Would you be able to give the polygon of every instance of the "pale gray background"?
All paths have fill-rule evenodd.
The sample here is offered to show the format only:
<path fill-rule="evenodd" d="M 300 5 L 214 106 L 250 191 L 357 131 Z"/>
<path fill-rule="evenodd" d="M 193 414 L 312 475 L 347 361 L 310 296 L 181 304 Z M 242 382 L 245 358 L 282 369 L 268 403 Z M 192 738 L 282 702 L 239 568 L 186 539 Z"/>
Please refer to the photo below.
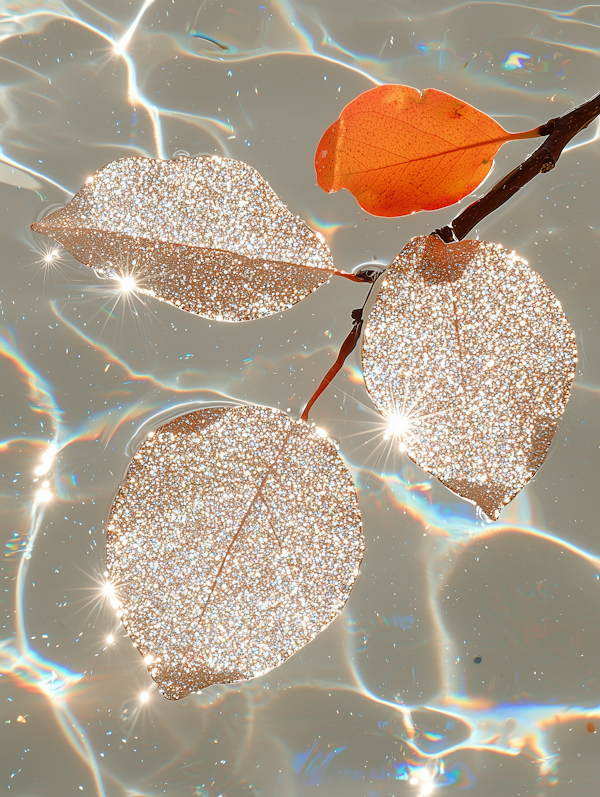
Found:
<path fill-rule="evenodd" d="M 600 90 L 600 6 L 553 2 L 546 10 L 531 3 L 352 0 L 155 0 L 130 29 L 143 5 L 122 0 L 2 2 L 0 19 L 1 365 L 3 612 L 0 658 L 0 792 L 23 797 L 181 795 L 270 797 L 423 795 L 423 777 L 434 777 L 433 793 L 462 794 L 466 786 L 476 797 L 598 795 L 600 734 L 586 731 L 589 720 L 600 724 L 600 544 L 597 517 L 600 382 L 598 270 L 600 146 L 596 122 L 575 140 L 554 171 L 541 176 L 472 234 L 512 247 L 538 270 L 559 298 L 577 334 L 580 357 L 577 378 L 547 461 L 535 479 L 491 527 L 478 520 L 474 510 L 382 443 L 380 427 L 361 380 L 357 354 L 313 411 L 312 418 L 337 438 L 359 488 L 367 550 L 360 578 L 343 613 L 324 633 L 280 668 L 248 684 L 213 688 L 175 703 L 162 699 L 101 591 L 104 568 L 103 522 L 129 461 L 135 430 L 206 402 L 246 400 L 299 411 L 332 361 L 368 289 L 337 279 L 283 315 L 238 325 L 206 321 L 150 299 L 125 301 L 66 253 L 52 268 L 41 261 L 50 244 L 27 229 L 51 204 L 64 204 L 94 170 L 126 154 L 218 153 L 245 160 L 260 171 L 291 210 L 323 233 L 343 270 L 375 257 L 387 264 L 411 237 L 451 221 L 452 209 L 388 221 L 366 216 L 347 192 L 327 196 L 316 186 L 312 160 L 318 139 L 348 101 L 380 81 L 443 89 L 487 111 L 510 130 L 529 129 Z M 47 477 L 53 500 L 36 506 L 35 470 L 52 439 L 62 449 Z M 501 150 L 491 180 L 517 164 L 535 144 L 519 141 Z M 113 49 L 131 29 L 124 56 Z M 222 51 L 194 31 L 222 43 Z"/>

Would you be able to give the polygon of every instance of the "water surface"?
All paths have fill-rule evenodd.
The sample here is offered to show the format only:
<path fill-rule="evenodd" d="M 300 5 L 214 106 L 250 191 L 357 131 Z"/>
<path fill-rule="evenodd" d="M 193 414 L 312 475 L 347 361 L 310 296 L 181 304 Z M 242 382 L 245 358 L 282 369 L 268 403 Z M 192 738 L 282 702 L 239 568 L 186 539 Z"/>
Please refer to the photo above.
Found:
<path fill-rule="evenodd" d="M 528 129 L 596 94 L 600 86 L 600 6 L 345 0 L 172 0 L 70 2 L 26 0 L 1 4 L 0 205 L 3 242 L 0 293 L 3 626 L 0 658 L 2 721 L 0 789 L 23 797 L 180 795 L 285 797 L 461 794 L 466 790 L 480 797 L 597 795 L 600 772 L 600 630 L 600 545 L 597 526 L 597 475 L 600 466 L 598 296 L 600 153 L 597 122 L 575 139 L 555 170 L 537 179 L 471 234 L 513 248 L 539 272 L 560 300 L 575 331 L 581 360 L 572 393 L 545 465 L 493 526 L 382 440 L 381 425 L 365 390 L 356 353 L 314 409 L 311 418 L 337 440 L 359 488 L 367 550 L 359 579 L 342 614 L 308 646 L 277 669 L 245 684 L 209 688 L 175 703 L 161 698 L 105 594 L 105 522 L 141 429 L 208 403 L 260 403 L 299 414 L 351 327 L 350 310 L 363 304 L 367 287 L 337 278 L 284 314 L 238 325 L 197 318 L 148 297 L 126 296 L 28 228 L 53 206 L 63 205 L 94 171 L 114 159 L 134 154 L 165 158 L 198 153 L 226 155 L 254 165 L 292 210 L 324 236 L 340 269 L 375 259 L 387 265 L 410 238 L 450 222 L 452 208 L 395 220 L 368 217 L 346 191 L 327 196 L 316 186 L 313 164 L 315 145 L 347 101 L 383 81 L 446 90 L 492 115 L 510 130 Z M 533 147 L 526 141 L 504 147 L 490 181 L 517 164 Z"/>

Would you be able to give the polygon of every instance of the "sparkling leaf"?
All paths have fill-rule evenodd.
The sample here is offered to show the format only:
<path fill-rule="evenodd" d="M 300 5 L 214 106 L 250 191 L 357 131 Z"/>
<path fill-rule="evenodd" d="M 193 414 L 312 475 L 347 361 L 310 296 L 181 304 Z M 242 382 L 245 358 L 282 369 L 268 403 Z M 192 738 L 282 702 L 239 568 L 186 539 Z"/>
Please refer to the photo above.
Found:
<path fill-rule="evenodd" d="M 506 141 L 540 136 L 538 129 L 514 134 L 506 131 L 490 117 L 455 97 L 434 89 L 418 90 L 404 85 L 382 85 L 363 93 L 344 108 L 339 118 L 324 134 L 317 148 L 315 162 L 318 183 L 327 193 L 347 188 L 365 211 L 378 216 L 402 216 L 416 211 L 438 209 L 455 203 L 473 191 L 488 174 L 499 147 Z"/>
<path fill-rule="evenodd" d="M 310 228 L 287 209 L 262 177 L 251 167 L 239 161 L 216 157 L 181 158 L 171 161 L 132 156 L 110 163 L 91 177 L 66 207 L 55 211 L 32 226 L 34 230 L 56 239 L 82 263 L 95 268 L 100 274 L 118 279 L 125 290 L 134 290 L 161 298 L 183 309 L 211 318 L 236 321 L 253 319 L 287 309 L 339 272 L 334 266 L 329 249 Z"/>
<path fill-rule="evenodd" d="M 214 683 L 230 683 L 260 675 L 278 665 L 313 638 L 342 610 L 357 576 L 364 549 L 359 508 L 352 478 L 331 441 L 319 435 L 317 430 L 276 410 L 254 407 L 204 409 L 170 422 L 151 434 L 136 455 L 112 507 L 107 528 L 107 568 L 122 610 L 122 621 L 163 695 L 173 700 Z"/>
<path fill-rule="evenodd" d="M 445 244 L 433 235 L 413 239 L 390 266 L 366 328 L 363 346 L 363 368 L 366 385 L 379 411 L 389 420 L 389 433 L 399 438 L 401 447 L 415 462 L 456 493 L 477 503 L 490 518 L 497 519 L 500 511 L 534 475 L 545 459 L 558 419 L 564 409 L 575 373 L 576 353 L 575 336 L 557 300 L 540 277 L 521 258 L 498 245 L 479 241 Z"/>

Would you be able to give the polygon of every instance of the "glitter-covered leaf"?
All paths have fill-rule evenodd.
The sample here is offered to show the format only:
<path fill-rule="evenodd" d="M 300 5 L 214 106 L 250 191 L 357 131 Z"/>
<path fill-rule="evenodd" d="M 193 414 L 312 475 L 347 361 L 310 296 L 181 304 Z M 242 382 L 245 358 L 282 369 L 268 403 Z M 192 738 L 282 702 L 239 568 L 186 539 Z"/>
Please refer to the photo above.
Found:
<path fill-rule="evenodd" d="M 558 419 L 564 409 L 575 373 L 576 351 L 575 336 L 557 300 L 540 277 L 520 258 L 499 245 L 478 241 L 444 244 L 438 237 L 426 236 L 413 239 L 390 266 L 366 327 L 363 348 L 363 368 L 366 385 L 379 411 L 389 419 L 389 428 L 412 459 L 456 493 L 477 503 L 490 518 L 497 519 L 500 511 L 534 475 L 545 459 Z"/>
<path fill-rule="evenodd" d="M 339 118 L 324 134 L 316 150 L 315 165 L 319 185 L 327 192 L 347 188 L 365 211 L 378 216 L 399 216 L 423 210 L 432 210 L 453 204 L 472 192 L 488 174 L 498 149 L 506 141 L 540 136 L 538 129 L 521 133 L 509 133 L 490 117 L 459 99 L 435 89 L 418 90 L 404 85 L 382 85 L 363 93 L 344 108 Z"/>
<path fill-rule="evenodd" d="M 247 320 L 286 310 L 328 280 L 336 271 L 328 246 L 301 220 L 292 215 L 257 171 L 240 161 L 216 157 L 181 158 L 171 161 L 131 156 L 109 164 L 90 178 L 67 206 L 52 213 L 33 225 L 33 229 L 57 240 L 81 262 L 96 269 L 102 275 L 121 280 L 124 287 L 155 296 L 185 310 L 211 318 L 236 321 Z"/>
<path fill-rule="evenodd" d="M 205 409 L 174 420 L 151 434 L 137 453 L 114 502 L 107 527 L 107 567 L 121 605 L 122 620 L 163 695 L 173 700 L 215 683 L 227 683 L 253 678 L 280 664 L 322 630 L 342 609 L 358 574 L 364 548 L 357 497 L 352 478 L 331 441 L 319 435 L 316 429 L 277 410 L 255 407 Z"/>

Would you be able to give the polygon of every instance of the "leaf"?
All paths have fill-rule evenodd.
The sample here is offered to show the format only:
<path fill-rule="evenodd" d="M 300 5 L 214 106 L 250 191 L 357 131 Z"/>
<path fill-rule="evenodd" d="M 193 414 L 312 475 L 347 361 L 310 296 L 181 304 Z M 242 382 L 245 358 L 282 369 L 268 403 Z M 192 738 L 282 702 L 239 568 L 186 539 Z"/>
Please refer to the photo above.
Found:
<path fill-rule="evenodd" d="M 344 108 L 339 118 L 324 134 L 317 148 L 315 162 L 318 183 L 327 193 L 346 188 L 355 196 L 361 208 L 375 216 L 400 216 L 423 210 L 433 210 L 451 205 L 475 190 L 491 169 L 493 159 L 501 144 L 509 140 L 538 137 L 538 129 L 516 134 L 509 133 L 487 115 L 451 95 L 432 89 L 421 91 L 404 85 L 382 85 L 363 93 Z"/>
<path fill-rule="evenodd" d="M 121 604 L 123 622 L 163 695 L 173 700 L 215 683 L 229 683 L 257 676 L 280 664 L 308 642 L 342 610 L 358 573 L 365 546 L 354 482 L 332 443 L 313 428 L 276 410 L 257 407 L 203 409 L 168 423 L 149 436 L 135 457 L 114 502 L 107 527 L 107 567 Z"/>
<path fill-rule="evenodd" d="M 390 266 L 366 328 L 363 344 L 363 368 L 366 385 L 379 411 L 389 420 L 388 432 L 396 436 L 412 460 L 460 496 L 476 502 L 490 518 L 497 519 L 500 511 L 534 475 L 543 462 L 567 400 L 577 358 L 575 336 L 557 300 L 538 274 L 514 253 L 492 243 L 477 241 L 445 244 L 435 236 L 414 237 Z"/>
<path fill-rule="evenodd" d="M 251 167 L 239 161 L 215 157 L 180 158 L 171 162 L 140 157 L 130 157 L 110 163 L 91 177 L 66 207 L 55 211 L 32 226 L 34 230 L 56 239 L 83 264 L 96 268 L 99 274 L 119 279 L 122 288 L 156 296 L 186 310 L 211 318 L 237 321 L 253 319 L 287 309 L 339 272 L 334 266 L 329 249 L 307 225 L 289 212 L 262 177 Z"/>

